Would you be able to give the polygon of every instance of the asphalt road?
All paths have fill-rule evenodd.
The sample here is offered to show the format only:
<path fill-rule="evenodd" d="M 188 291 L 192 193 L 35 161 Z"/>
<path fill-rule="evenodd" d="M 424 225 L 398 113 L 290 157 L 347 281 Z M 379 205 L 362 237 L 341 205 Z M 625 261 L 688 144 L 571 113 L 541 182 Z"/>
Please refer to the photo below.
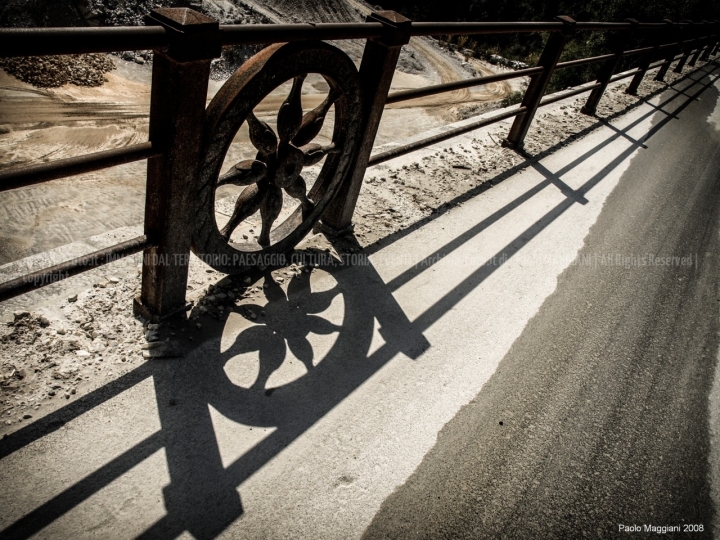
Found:
<path fill-rule="evenodd" d="M 608 199 L 575 264 L 559 276 L 558 287 L 523 331 L 482 391 L 442 429 L 436 444 L 407 482 L 387 498 L 363 538 L 473 538 L 544 539 L 649 537 L 650 533 L 620 533 L 620 525 L 680 526 L 701 525 L 704 532 L 678 533 L 684 538 L 710 538 L 715 512 L 711 494 L 710 467 L 709 398 L 715 372 L 718 347 L 720 166 L 720 126 L 707 121 L 718 105 L 718 87 L 710 86 L 671 117 L 659 112 L 654 121 L 665 126 L 651 133 Z M 649 265 L 648 254 L 685 258 L 668 265 Z"/>

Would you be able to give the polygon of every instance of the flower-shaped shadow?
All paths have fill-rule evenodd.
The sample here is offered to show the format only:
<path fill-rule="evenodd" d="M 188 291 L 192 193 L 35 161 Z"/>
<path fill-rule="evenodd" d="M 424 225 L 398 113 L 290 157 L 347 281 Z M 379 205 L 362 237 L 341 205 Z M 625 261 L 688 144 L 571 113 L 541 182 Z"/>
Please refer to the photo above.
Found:
<path fill-rule="evenodd" d="M 283 201 L 283 191 L 300 202 L 303 218 L 314 209 L 314 203 L 308 197 L 306 183 L 301 174 L 303 168 L 317 164 L 328 154 L 337 150 L 334 143 L 324 146 L 310 142 L 319 134 L 329 109 L 341 96 L 341 92 L 332 86 L 325 100 L 314 109 L 303 115 L 301 97 L 302 87 L 306 74 L 293 78 L 292 89 L 280 108 L 277 118 L 277 136 L 268 124 L 260 120 L 251 111 L 247 118 L 250 140 L 257 151 L 256 159 L 240 161 L 218 179 L 217 187 L 228 184 L 246 187 L 239 195 L 232 215 L 220 234 L 228 241 L 241 222 L 260 210 L 262 223 L 258 244 L 265 247 L 270 246 L 270 232 L 282 209 Z"/>
<path fill-rule="evenodd" d="M 267 278 L 265 293 L 268 303 L 263 307 L 253 304 L 245 304 L 239 309 L 246 313 L 265 314 L 253 320 L 254 325 L 242 331 L 237 337 L 229 352 L 234 355 L 257 351 L 260 365 L 258 375 L 250 389 L 264 390 L 270 376 L 284 364 L 288 350 L 305 365 L 308 372 L 314 368 L 315 354 L 308 338 L 309 333 L 324 335 L 339 332 L 342 327 L 316 315 L 327 310 L 340 291 L 338 284 L 329 290 L 318 292 L 310 292 L 309 274 L 300 274 L 293 277 L 288 285 L 287 295 L 278 282 Z"/>

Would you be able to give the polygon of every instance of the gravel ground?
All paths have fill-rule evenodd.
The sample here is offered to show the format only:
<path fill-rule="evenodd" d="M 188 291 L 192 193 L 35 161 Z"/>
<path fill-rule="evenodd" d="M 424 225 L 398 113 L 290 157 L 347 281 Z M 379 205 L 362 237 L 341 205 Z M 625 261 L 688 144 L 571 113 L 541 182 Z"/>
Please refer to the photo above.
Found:
<path fill-rule="evenodd" d="M 35 417 L 42 416 L 122 375 L 148 359 L 179 355 L 203 340 L 205 329 L 224 320 L 231 310 L 251 320 L 263 317 L 250 307 L 263 292 L 256 283 L 266 270 L 243 276 L 226 277 L 192 259 L 187 296 L 193 307 L 187 322 L 150 326 L 132 314 L 132 300 L 139 292 L 140 277 L 118 278 L 108 275 L 89 290 L 39 312 L 4 313 L 0 328 L 0 433 L 11 433 Z M 648 76 L 639 89 L 639 98 L 624 94 L 625 84 L 609 89 L 594 118 L 579 114 L 583 98 L 542 111 L 527 134 L 525 156 L 499 145 L 507 130 L 500 128 L 463 144 L 448 142 L 442 148 L 409 165 L 394 166 L 392 162 L 369 169 L 355 216 L 355 238 L 331 244 L 320 234 L 309 237 L 298 248 L 302 253 L 336 258 L 367 248 L 374 249 L 384 238 L 417 225 L 433 214 L 445 211 L 495 184 L 516 171 L 521 162 L 525 165 L 601 124 L 603 119 L 619 114 L 643 98 L 665 88 L 667 84 L 651 81 Z M 293 265 L 272 270 L 273 279 L 282 285 L 294 274 L 313 271 L 313 266 Z M 680 76 L 668 74 L 668 83 Z"/>

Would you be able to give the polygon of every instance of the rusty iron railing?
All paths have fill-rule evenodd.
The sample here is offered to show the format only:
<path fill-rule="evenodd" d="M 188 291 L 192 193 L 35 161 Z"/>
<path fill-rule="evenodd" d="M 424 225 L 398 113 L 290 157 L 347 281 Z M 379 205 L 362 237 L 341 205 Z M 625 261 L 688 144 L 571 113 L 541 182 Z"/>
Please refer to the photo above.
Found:
<path fill-rule="evenodd" d="M 0 28 L 0 56 L 12 57 L 148 50 L 154 50 L 148 142 L 72 158 L 0 171 L 0 192 L 140 160 L 148 160 L 144 234 L 121 244 L 0 284 L 1 301 L 143 250 L 142 292 L 135 302 L 136 312 L 153 321 L 184 310 L 190 251 L 215 268 L 233 274 L 261 261 L 259 256 L 289 251 L 314 225 L 337 235 L 349 230 L 366 168 L 507 118 L 515 118 L 504 145 L 519 150 L 538 108 L 586 92 L 591 92 L 581 112 L 593 114 L 608 84 L 633 76 L 626 92 L 633 94 L 648 71 L 659 67 L 655 80 L 663 80 L 673 61 L 679 60 L 675 72 L 718 54 L 720 26 L 717 21 L 642 23 L 630 18 L 624 22 L 577 22 L 565 15 L 548 22 L 415 23 L 390 10 L 372 13 L 363 24 L 224 25 L 188 8 L 157 9 L 147 16 L 145 27 L 95 28 Z M 414 36 L 462 35 L 546 32 L 550 34 L 536 67 L 405 91 L 388 93 L 401 49 Z M 378 154 L 370 155 L 385 105 L 521 77 L 531 77 L 520 105 L 454 129 Z M 206 109 L 206 100 L 211 60 L 220 57 L 223 45 L 271 44 L 239 68 Z M 612 31 L 616 37 L 611 53 L 559 63 L 566 43 L 581 31 Z M 557 70 L 593 64 L 601 63 L 595 82 L 546 97 L 547 84 Z M 220 177 L 220 166 L 237 129 L 247 121 L 252 144 L 259 150 L 255 160 L 242 161 Z M 278 115 L 277 133 L 254 116 L 253 106 L 280 84 L 292 80 L 293 86 Z M 229 224 L 220 232 L 214 221 L 215 188 L 226 183 L 244 186 Z M 299 98 L 306 73 L 320 73 L 331 87 L 326 100 L 304 116 Z M 230 239 L 236 225 L 259 210 L 263 225 L 257 243 L 236 243 Z M 359 73 L 344 53 L 322 41 L 366 39 Z M 335 109 L 335 128 L 331 145 L 321 146 L 312 142 L 332 105 Z M 301 202 L 290 218 L 273 228 L 282 208 L 282 191 Z M 308 192 L 301 174 L 303 168 L 326 159 L 315 186 Z M 616 74 L 624 57 L 641 56 L 638 67 Z M 632 39 L 644 34 L 653 45 L 627 50 Z"/>

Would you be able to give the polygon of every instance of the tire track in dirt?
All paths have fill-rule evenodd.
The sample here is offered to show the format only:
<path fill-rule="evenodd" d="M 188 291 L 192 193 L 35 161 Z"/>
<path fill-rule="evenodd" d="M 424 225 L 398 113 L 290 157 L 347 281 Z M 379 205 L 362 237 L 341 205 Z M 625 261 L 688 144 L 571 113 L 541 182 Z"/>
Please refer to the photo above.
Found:
<path fill-rule="evenodd" d="M 481 103 L 503 99 L 510 91 L 510 86 L 506 81 L 492 83 L 482 86 L 483 90 L 461 89 L 389 105 L 387 107 L 392 109 L 425 107 L 430 108 L 446 107 L 450 105 L 469 103 Z M 438 73 L 443 83 L 455 82 L 465 79 L 453 63 L 431 45 L 421 38 L 411 38 L 410 45 L 427 60 Z M 481 76 L 495 74 L 478 62 L 473 62 L 473 67 L 480 72 Z"/>

